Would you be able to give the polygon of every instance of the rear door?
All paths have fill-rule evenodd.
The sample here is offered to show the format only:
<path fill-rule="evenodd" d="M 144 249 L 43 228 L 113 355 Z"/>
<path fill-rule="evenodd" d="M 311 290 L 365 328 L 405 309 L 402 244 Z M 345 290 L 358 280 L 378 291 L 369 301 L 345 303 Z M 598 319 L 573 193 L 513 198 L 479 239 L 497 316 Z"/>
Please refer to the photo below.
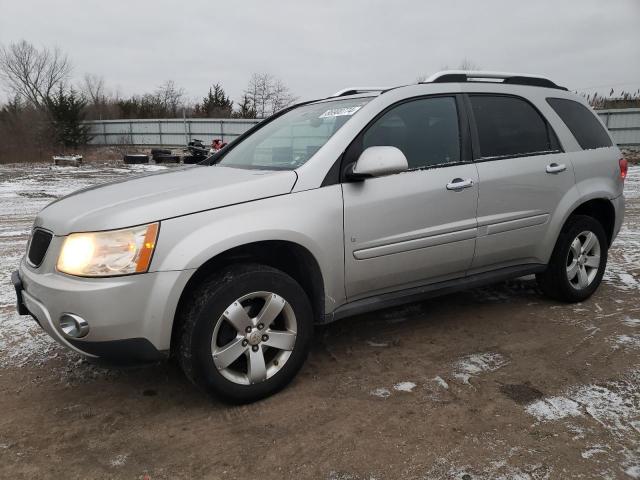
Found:
<path fill-rule="evenodd" d="M 399 148 L 407 158 L 410 167 L 407 172 L 343 184 L 345 247 L 345 273 L 346 293 L 349 300 L 411 287 L 464 275 L 472 262 L 476 233 L 476 211 L 478 191 L 478 179 L 476 167 L 471 161 L 470 151 L 464 150 L 463 145 L 468 145 L 468 128 L 462 128 L 458 113 L 463 107 L 461 96 L 439 96 L 409 100 L 392 107 L 385 112 L 356 138 L 345 154 L 347 164 L 355 160 L 364 149 L 373 146 L 393 146 Z"/>
<path fill-rule="evenodd" d="M 474 149 L 480 184 L 478 202 L 478 235 L 475 255 L 470 273 L 529 263 L 545 263 L 548 250 L 543 243 L 550 219 L 563 197 L 574 185 L 575 179 L 569 155 L 562 152 L 556 136 L 548 122 L 530 102 L 518 96 L 489 94 L 469 94 L 467 106 L 472 114 Z"/>

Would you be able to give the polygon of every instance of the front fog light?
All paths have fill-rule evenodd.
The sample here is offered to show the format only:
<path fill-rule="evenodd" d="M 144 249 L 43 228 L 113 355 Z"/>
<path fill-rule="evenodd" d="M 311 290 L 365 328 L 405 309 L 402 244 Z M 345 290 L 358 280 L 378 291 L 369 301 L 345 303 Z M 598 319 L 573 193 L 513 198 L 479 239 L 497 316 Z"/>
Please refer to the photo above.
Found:
<path fill-rule="evenodd" d="M 76 315 L 68 313 L 64 313 L 59 320 L 59 325 L 65 336 L 73 338 L 81 338 L 86 336 L 89 332 L 89 324 L 82 318 Z"/>

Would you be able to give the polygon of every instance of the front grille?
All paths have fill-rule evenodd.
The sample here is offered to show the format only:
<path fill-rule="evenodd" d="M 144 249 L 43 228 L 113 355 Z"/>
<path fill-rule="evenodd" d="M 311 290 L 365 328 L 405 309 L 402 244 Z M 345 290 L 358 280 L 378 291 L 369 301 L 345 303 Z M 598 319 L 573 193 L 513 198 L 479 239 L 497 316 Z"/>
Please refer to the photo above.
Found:
<path fill-rule="evenodd" d="M 35 267 L 39 267 L 44 258 L 52 238 L 52 234 L 46 231 L 37 228 L 33 233 L 29 246 L 28 259 L 30 264 Z"/>

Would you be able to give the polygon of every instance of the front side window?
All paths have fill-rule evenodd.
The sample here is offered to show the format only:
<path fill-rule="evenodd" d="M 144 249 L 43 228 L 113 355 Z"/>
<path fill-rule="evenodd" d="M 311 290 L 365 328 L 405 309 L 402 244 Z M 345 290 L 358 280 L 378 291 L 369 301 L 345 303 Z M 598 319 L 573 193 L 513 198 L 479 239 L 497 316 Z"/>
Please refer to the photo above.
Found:
<path fill-rule="evenodd" d="M 548 98 L 547 101 L 569 129 L 582 149 L 592 149 L 612 146 L 612 141 L 602 125 L 591 111 L 583 105 L 575 101 L 561 98 Z"/>
<path fill-rule="evenodd" d="M 555 139 L 551 130 L 546 121 L 531 104 L 522 99 L 506 96 L 478 95 L 470 95 L 470 99 L 479 139 L 480 154 L 482 158 L 487 158 L 526 155 L 553 151 L 557 150 Z"/>
<path fill-rule="evenodd" d="M 361 108 L 372 98 L 357 98 L 323 102 L 299 106 L 268 123 L 228 151 L 217 163 L 218 165 L 241 168 L 276 170 L 293 170 L 307 162 L 329 139 L 337 131 Z"/>
<path fill-rule="evenodd" d="M 371 125 L 363 135 L 363 141 L 362 150 L 372 146 L 394 146 L 401 150 L 406 157 L 410 169 L 426 167 L 460 161 L 460 136 L 456 102 L 453 97 L 436 97 L 410 101 L 394 107 L 384 114 Z"/>

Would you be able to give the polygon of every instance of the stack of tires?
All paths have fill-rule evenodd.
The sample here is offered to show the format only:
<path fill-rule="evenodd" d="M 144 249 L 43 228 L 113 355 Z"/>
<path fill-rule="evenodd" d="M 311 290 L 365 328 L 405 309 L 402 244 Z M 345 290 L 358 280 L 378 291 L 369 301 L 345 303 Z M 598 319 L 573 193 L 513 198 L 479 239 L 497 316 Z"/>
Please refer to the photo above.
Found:
<path fill-rule="evenodd" d="M 149 156 L 145 154 L 126 154 L 123 156 L 123 160 L 125 164 L 148 164 L 149 162 Z"/>
<path fill-rule="evenodd" d="M 163 149 L 155 148 L 151 150 L 151 154 L 153 159 L 155 163 L 180 163 L 180 155 L 173 155 L 171 149 Z"/>

